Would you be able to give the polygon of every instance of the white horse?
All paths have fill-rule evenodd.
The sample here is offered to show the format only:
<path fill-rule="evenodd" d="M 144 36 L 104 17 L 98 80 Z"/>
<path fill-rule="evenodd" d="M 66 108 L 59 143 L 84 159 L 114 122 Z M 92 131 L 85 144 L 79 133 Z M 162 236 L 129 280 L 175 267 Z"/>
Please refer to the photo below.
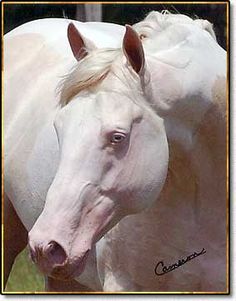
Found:
<path fill-rule="evenodd" d="M 45 274 L 65 280 L 72 279 L 83 272 L 88 256 L 93 260 L 94 244 L 113 226 L 126 215 L 136 213 L 150 206 L 158 197 L 166 178 L 168 163 L 168 146 L 162 119 L 155 114 L 144 98 L 139 75 L 143 68 L 142 53 L 135 55 L 136 43 L 140 41 L 137 35 L 129 26 L 124 37 L 122 53 L 119 49 L 97 50 L 88 55 L 88 46 L 83 44 L 82 38 L 74 26 L 66 21 L 62 21 L 65 31 L 68 26 L 68 38 L 73 52 L 79 63 L 69 74 L 73 57 L 71 53 L 61 53 L 64 42 L 59 35 L 58 40 L 43 39 L 43 32 L 32 35 L 26 27 L 22 34 L 10 34 L 5 41 L 5 96 L 7 100 L 5 110 L 5 192 L 28 231 L 31 256 Z M 60 107 L 54 94 L 59 75 L 69 73 L 61 85 Z M 20 59 L 23 52 L 25 59 Z M 125 59 L 129 65 L 124 64 Z"/>
<path fill-rule="evenodd" d="M 184 16 L 164 16 L 158 13 L 151 13 L 144 22 L 134 26 L 144 41 L 145 59 L 141 43 L 128 27 L 123 49 L 129 62 L 134 69 L 137 82 L 127 90 L 135 88 L 144 92 L 153 110 L 164 117 L 171 153 L 167 182 L 159 199 L 150 209 L 141 214 L 125 218 L 96 244 L 96 251 L 90 252 L 85 270 L 78 279 L 82 283 L 95 290 L 127 291 L 194 290 L 225 290 L 225 202 L 225 185 L 224 155 L 222 161 L 218 159 L 225 147 L 224 134 L 225 121 L 222 95 L 216 88 L 226 86 L 219 76 L 225 76 L 225 53 L 214 40 L 214 35 L 209 23 L 192 20 Z M 30 157 L 27 173 L 31 182 L 29 186 L 36 201 L 31 207 L 27 200 L 19 205 L 19 197 L 14 206 L 29 231 L 42 208 L 47 191 L 51 183 L 55 183 L 54 174 L 58 174 L 57 165 L 60 160 L 57 156 L 56 141 L 54 133 L 48 143 L 42 143 L 44 136 L 48 136 L 52 130 L 42 132 Z M 96 60 L 109 56 L 107 52 L 95 52 L 82 60 L 78 70 L 85 86 L 79 84 L 75 90 L 75 85 L 64 85 L 63 104 L 76 94 L 85 97 L 84 92 L 90 85 L 106 76 L 107 69 L 96 69 Z M 45 248 L 40 248 L 55 256 L 46 256 L 47 262 L 37 253 L 38 261 L 44 271 L 49 274 L 51 258 L 55 265 L 54 259 L 61 261 L 61 265 L 70 269 L 75 261 L 80 266 L 78 274 L 82 271 L 86 256 L 78 255 L 84 247 L 80 242 L 75 252 L 79 258 L 74 261 L 67 258 L 67 245 L 63 246 L 54 243 Z M 154 272 L 157 261 L 166 259 L 169 263 L 204 247 L 208 253 L 175 271 L 161 277 L 156 276 Z M 48 234 L 40 235 L 48 219 L 53 223 L 62 222 L 63 218 L 55 222 L 50 215 L 57 205 L 55 201 L 46 207 L 31 233 L 33 244 L 45 244 Z M 63 290 L 60 282 L 51 278 L 51 290 Z M 86 81 L 84 66 L 88 66 L 93 75 L 93 82 Z M 22 191 L 22 182 L 16 172 L 15 163 L 14 167 L 15 181 L 14 186 L 18 181 L 20 187 L 15 195 Z M 92 230 L 84 234 L 76 228 L 83 243 Z M 144 110 L 150 112 L 150 107 L 146 101 L 138 101 L 139 106 L 144 104 Z M 75 57 L 80 47 L 82 38 L 78 38 L 74 51 Z M 65 243 L 69 241 L 68 229 L 61 233 Z M 137 210 L 138 201 L 133 208 L 128 206 L 127 214 Z M 52 185 L 60 196 L 63 185 L 59 184 L 59 188 Z M 35 163 L 38 158 L 45 158 L 45 151 L 48 155 L 44 162 Z M 201 71 L 204 67 L 211 71 L 211 76 Z M 213 208 L 214 201 L 214 216 L 209 215 L 209 208 Z M 57 277 L 66 277 L 59 268 Z M 153 172 L 145 166 L 149 179 Z M 71 79 L 79 79 L 73 71 Z M 90 50 L 80 51 L 83 57 Z M 13 190 L 13 185 L 9 185 L 8 194 Z M 223 220 L 221 225 L 217 224 L 220 216 Z M 118 76 L 122 78 L 126 73 L 122 71 Z M 86 40 L 86 44 L 92 49 L 92 44 Z M 204 61 L 209 54 L 212 60 Z M 135 100 L 140 99 L 140 95 L 135 94 Z M 110 72 L 107 73 L 106 84 L 109 79 Z M 70 253 L 73 254 L 73 246 L 70 246 Z M 73 100 L 62 111 L 71 106 Z M 110 61 L 107 66 L 115 66 Z M 144 140 L 145 148 L 149 145 Z M 140 161 L 141 165 L 149 162 Z M 150 157 L 154 164 L 156 159 Z M 36 258 L 35 249 L 32 255 Z M 116 109 L 120 112 L 120 104 Z M 126 139 L 120 135 L 118 139 Z M 12 181 L 12 173 L 8 183 Z M 69 175 L 66 181 L 68 187 Z M 141 87 L 137 86 L 140 80 Z M 163 168 L 162 179 L 165 173 Z M 218 64 L 213 64 L 216 59 Z M 212 172 L 211 178 L 207 177 Z"/>
<path fill-rule="evenodd" d="M 144 70 L 144 92 L 147 99 L 159 116 L 163 116 L 169 145 L 170 155 L 167 179 L 158 201 L 149 209 L 139 214 L 125 218 L 100 240 L 97 246 L 98 257 L 97 261 L 99 278 L 105 291 L 196 291 L 227 292 L 227 168 L 226 159 L 227 155 L 226 110 L 226 53 L 218 44 L 211 24 L 205 20 L 194 20 L 182 15 L 163 15 L 152 11 L 144 21 L 133 26 L 138 32 L 143 41 L 146 62 Z"/>
<path fill-rule="evenodd" d="M 4 232 L 4 246 L 5 250 L 4 263 L 4 272 L 6 281 L 16 256 L 27 244 L 27 233 L 32 227 L 43 208 L 45 200 L 46 192 L 53 178 L 53 173 L 56 169 L 57 151 L 42 157 L 47 158 L 53 171 L 36 174 L 34 193 L 34 197 L 32 198 L 31 190 L 25 180 L 18 182 L 22 174 L 24 179 L 27 175 L 27 162 L 29 154 L 34 145 L 38 134 L 48 121 L 57 109 L 59 98 L 55 92 L 58 84 L 62 77 L 69 72 L 76 62 L 71 51 L 67 36 L 67 27 L 71 20 L 57 19 L 43 19 L 27 23 L 6 34 L 4 38 L 4 77 L 5 81 L 4 104 L 4 153 L 5 177 L 4 184 L 6 193 L 10 196 L 13 206 L 6 196 L 4 204 L 4 221 L 6 226 Z M 124 32 L 124 28 L 120 25 L 101 23 L 84 23 L 73 21 L 74 25 L 80 28 L 80 32 L 95 42 L 90 46 L 105 47 L 118 47 L 121 43 Z M 13 162 L 14 173 L 18 178 L 12 180 L 12 173 L 8 174 L 8 162 Z M 18 154 L 22 156 L 21 160 L 14 160 Z M 26 191 L 30 195 L 22 198 Z M 72 41 L 74 36 L 72 30 L 71 37 Z M 41 171 L 46 168 L 42 164 Z M 21 173 L 15 173 L 16 168 Z M 52 160 L 48 157 L 52 154 Z M 9 184 L 15 188 L 8 187 Z M 52 136 L 55 136 L 51 129 Z M 55 143 L 55 138 L 51 143 Z M 46 158 L 41 164 L 45 163 Z"/>

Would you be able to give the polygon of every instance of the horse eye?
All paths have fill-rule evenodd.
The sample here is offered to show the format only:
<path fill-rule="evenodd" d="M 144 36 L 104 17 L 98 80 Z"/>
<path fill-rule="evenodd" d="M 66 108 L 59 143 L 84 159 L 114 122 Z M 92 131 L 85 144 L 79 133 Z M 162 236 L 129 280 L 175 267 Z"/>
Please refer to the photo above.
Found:
<path fill-rule="evenodd" d="M 143 34 L 141 34 L 140 37 L 141 40 L 145 39 L 146 37 L 147 39 L 147 35 Z"/>
<path fill-rule="evenodd" d="M 123 133 L 113 133 L 110 141 L 111 141 L 112 144 L 117 144 L 122 142 L 126 137 L 127 136 Z"/>

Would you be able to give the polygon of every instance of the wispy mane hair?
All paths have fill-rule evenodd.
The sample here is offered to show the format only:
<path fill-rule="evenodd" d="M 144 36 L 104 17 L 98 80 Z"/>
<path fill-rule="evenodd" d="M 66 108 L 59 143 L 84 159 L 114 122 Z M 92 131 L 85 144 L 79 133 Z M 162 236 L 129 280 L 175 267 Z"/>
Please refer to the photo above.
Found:
<path fill-rule="evenodd" d="M 91 52 L 84 58 L 75 65 L 71 72 L 68 73 L 59 84 L 58 88 L 60 95 L 60 99 L 59 103 L 62 107 L 69 103 L 77 94 L 84 90 L 91 90 L 95 88 L 100 82 L 106 78 L 107 74 L 111 71 L 114 60 L 121 54 L 121 49 L 106 48 L 104 49 L 97 49 Z"/>
<path fill-rule="evenodd" d="M 214 33 L 213 25 L 209 22 L 206 20 L 198 18 L 192 18 L 183 14 L 177 13 L 179 14 L 171 13 L 167 10 L 163 10 L 162 12 L 154 11 L 150 11 L 152 12 L 148 13 L 144 20 L 137 23 L 133 25 L 134 29 L 139 33 L 145 33 L 145 28 L 150 26 L 151 23 L 152 25 L 152 29 L 154 29 L 160 32 L 172 25 L 185 24 L 194 24 L 204 30 L 208 31 L 212 37 L 216 40 L 215 31 Z"/>

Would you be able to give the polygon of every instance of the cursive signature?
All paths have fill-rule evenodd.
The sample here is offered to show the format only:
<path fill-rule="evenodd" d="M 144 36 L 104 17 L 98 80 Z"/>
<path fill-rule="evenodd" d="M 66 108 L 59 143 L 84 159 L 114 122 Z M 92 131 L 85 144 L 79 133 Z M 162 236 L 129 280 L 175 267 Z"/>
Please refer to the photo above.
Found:
<path fill-rule="evenodd" d="M 203 248 L 200 253 L 196 252 L 195 252 L 185 258 L 178 260 L 179 261 L 173 264 L 168 266 L 165 266 L 163 262 L 164 261 L 159 261 L 155 267 L 155 274 L 159 276 L 163 275 L 176 269 L 183 265 L 187 262 L 201 255 L 206 253 L 206 250 Z"/>

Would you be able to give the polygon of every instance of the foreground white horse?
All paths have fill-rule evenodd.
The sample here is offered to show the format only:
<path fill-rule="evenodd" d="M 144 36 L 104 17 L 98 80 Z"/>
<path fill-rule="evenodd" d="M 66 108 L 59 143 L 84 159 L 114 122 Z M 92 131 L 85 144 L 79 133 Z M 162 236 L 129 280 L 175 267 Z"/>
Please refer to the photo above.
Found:
<path fill-rule="evenodd" d="M 225 249 L 226 231 L 225 214 L 225 122 L 224 117 L 225 53 L 215 41 L 213 32 L 208 22 L 194 21 L 184 16 L 166 16 L 156 13 L 151 13 L 144 22 L 134 26 L 144 41 L 145 59 L 140 41 L 128 30 L 123 44 L 128 61 L 139 76 L 134 73 L 137 83 L 131 81 L 127 93 L 130 99 L 130 90 L 140 89 L 139 80 L 141 81 L 143 91 L 153 110 L 138 92 L 134 94 L 135 101 L 142 106 L 144 111 L 155 112 L 164 117 L 171 152 L 167 181 L 161 196 L 157 198 L 165 173 L 165 167 L 159 175 L 160 182 L 156 194 L 157 202 L 148 210 L 143 213 L 125 218 L 98 242 L 88 258 L 85 270 L 78 279 L 82 283 L 95 290 L 116 291 L 199 291 L 203 290 L 218 291 L 225 290 L 225 266 L 226 260 Z M 39 264 L 47 274 L 54 264 L 64 264 L 69 244 L 70 253 L 78 257 L 77 262 L 69 261 L 68 267 L 78 264 L 78 275 L 82 270 L 85 256 L 81 256 L 88 237 L 92 232 L 82 230 L 80 223 L 84 220 L 87 229 L 95 229 L 86 223 L 91 222 L 94 226 L 94 214 L 92 220 L 81 217 L 77 228 L 78 221 L 67 221 L 65 204 L 67 199 L 74 202 L 75 198 L 68 198 L 69 193 L 80 193 L 69 176 L 58 184 L 58 175 L 80 174 L 82 169 L 86 178 L 96 165 L 96 172 L 105 164 L 103 160 L 95 161 L 87 167 L 86 160 L 94 151 L 85 156 L 82 145 L 64 138 L 76 131 L 85 138 L 83 143 L 88 149 L 97 143 L 88 124 L 84 122 L 76 127 L 80 119 L 82 123 L 86 111 L 91 113 L 88 108 L 82 113 L 91 101 L 72 101 L 62 109 L 62 115 L 72 115 L 66 122 L 61 120 L 56 122 L 59 139 L 59 147 L 53 127 L 47 126 L 37 138 L 36 134 L 49 115 L 50 101 L 45 95 L 39 95 L 35 104 L 37 110 L 30 109 L 29 104 L 25 107 L 26 114 L 40 114 L 32 119 L 23 118 L 30 133 L 27 138 L 32 146 L 22 146 L 23 159 L 21 159 L 16 137 L 22 141 L 25 128 L 20 128 L 21 119 L 17 111 L 9 124 L 14 120 L 16 126 L 4 131 L 12 142 L 5 150 L 8 155 L 5 161 L 7 194 L 13 203 L 21 219 L 29 230 L 42 209 L 48 188 L 57 195 L 56 200 L 49 202 L 52 194 L 48 194 L 45 209 L 30 234 L 33 257 L 37 255 Z M 64 85 L 63 104 L 67 103 L 75 95 L 80 92 L 79 97 L 88 97 L 84 90 L 101 77 L 108 66 L 114 66 L 116 55 L 109 58 L 108 51 L 94 51 L 81 62 L 78 71 L 84 86 Z M 157 157 L 141 155 L 143 159 L 137 159 L 138 154 L 137 149 L 130 160 L 122 162 L 122 155 L 119 161 L 124 166 L 123 179 L 127 180 L 126 168 L 130 169 L 136 160 L 141 167 L 144 179 L 139 182 L 139 201 L 145 196 L 147 203 L 139 208 L 140 202 L 135 202 L 132 207 L 128 201 L 125 205 L 126 215 L 144 208 L 153 202 L 146 197 L 153 185 L 144 184 L 145 188 L 143 192 L 141 184 L 155 176 L 154 187 L 158 177 L 154 173 L 166 164 L 164 160 L 154 167 Z M 123 110 L 114 90 L 124 96 L 123 86 L 118 86 L 113 78 L 111 90 L 104 99 L 109 95 L 110 103 L 105 101 L 107 108 L 116 100 L 118 106 L 112 107 L 109 113 L 116 120 Z M 167 266 L 193 253 L 197 252 L 202 256 L 186 264 L 179 269 L 160 276 L 163 267 L 161 261 Z M 54 62 L 59 74 L 67 71 L 64 59 L 60 70 L 60 59 L 52 56 L 49 62 Z M 146 150 L 151 142 L 150 135 L 145 140 L 141 130 L 141 143 L 138 147 L 139 152 Z M 79 204 L 72 203 L 74 207 L 67 212 L 81 214 L 83 207 Z M 51 280 L 51 290 L 63 290 L 60 281 Z M 90 74 L 94 80 L 88 84 L 86 80 L 84 66 L 89 66 Z M 163 139 L 156 154 L 167 155 L 165 144 Z M 53 92 L 57 82 L 51 89 L 40 89 L 41 93 L 54 97 Z M 44 258 L 32 247 L 33 243 L 44 254 L 54 254 Z M 82 39 L 78 38 L 73 52 L 76 56 Z M 69 240 L 75 234 L 81 240 L 73 245 Z M 125 132 L 119 133 L 113 139 L 125 140 Z M 131 179 L 135 183 L 141 173 L 133 173 Z M 36 55 L 40 69 L 44 79 L 46 74 L 41 71 L 40 56 Z M 62 278 L 66 276 L 59 268 L 56 275 Z M 74 164 L 73 155 L 75 151 L 79 163 Z M 93 48 L 92 42 L 85 41 L 87 48 Z M 46 241 L 57 241 L 45 248 Z M 67 145 L 63 153 L 60 141 Z M 30 182 L 21 182 L 25 174 Z M 72 123 L 73 127 L 67 125 L 78 117 L 78 122 Z M 121 79 L 126 73 L 122 67 L 123 73 L 118 73 Z M 18 153 L 14 152 L 12 145 L 17 145 Z M 53 120 L 55 102 L 51 106 Z M 80 51 L 83 57 L 90 50 Z M 57 170 L 58 163 L 66 169 Z M 95 199 L 98 192 L 90 190 Z M 153 165 L 152 171 L 147 164 L 151 161 Z M 49 63 L 42 66 L 52 69 Z M 86 126 L 90 129 L 84 137 Z M 126 183 L 126 193 L 131 183 Z M 119 200 L 122 195 L 122 189 L 119 190 Z M 113 224 L 119 220 L 120 216 L 114 219 Z M 135 53 L 132 58 L 126 53 Z M 111 75 L 108 71 L 106 83 Z M 69 233 L 71 223 L 74 230 Z M 73 72 L 71 79 L 77 78 Z M 14 100 L 16 94 L 11 90 Z M 17 135 L 16 128 L 22 133 Z M 133 187 L 129 193 L 135 193 Z M 62 157 L 58 158 L 59 149 Z M 60 204 L 59 199 L 65 200 Z M 98 113 L 98 120 L 102 119 Z M 64 237 L 63 244 L 60 237 Z M 206 252 L 200 252 L 204 248 Z"/>
<path fill-rule="evenodd" d="M 57 157 L 57 150 L 52 153 L 43 146 L 43 158 L 39 160 L 39 168 L 30 181 L 34 188 L 28 187 L 28 158 L 38 136 L 44 126 L 50 122 L 49 118 L 53 119 L 59 100 L 56 90 L 58 83 L 76 62 L 71 51 L 67 36 L 67 28 L 70 20 L 58 19 L 42 19 L 25 24 L 13 30 L 4 37 L 4 75 L 5 79 L 4 108 L 4 139 L 5 191 L 13 203 L 15 210 L 7 197 L 4 204 L 4 216 L 5 226 L 4 245 L 5 249 L 4 266 L 5 281 L 6 281 L 15 257 L 27 243 L 27 233 L 25 229 L 30 230 L 38 217 L 43 208 L 47 191 L 56 171 Z M 120 46 L 124 32 L 124 28 L 116 24 L 93 23 L 83 23 L 74 21 L 75 25 L 80 27 L 80 32 L 93 40 L 97 47 Z M 52 129 L 46 134 L 52 136 L 52 146 L 56 140 L 54 130 Z M 12 164 L 13 171 L 7 171 L 11 168 L 8 162 Z M 11 175 L 16 175 L 15 181 Z M 20 222 L 15 209 L 20 217 Z M 26 192 L 28 196 L 24 197 Z M 21 220 L 25 227 L 21 224 Z"/>
<path fill-rule="evenodd" d="M 10 35 L 5 42 L 6 94 L 7 104 L 5 114 L 5 193 L 13 204 L 20 218 L 30 232 L 29 241 L 31 256 L 45 274 L 64 280 L 72 279 L 83 272 L 87 260 L 94 260 L 94 244 L 113 226 L 126 215 L 136 213 L 150 206 L 158 197 L 166 178 L 168 162 L 168 147 L 163 122 L 149 107 L 144 99 L 139 76 L 143 69 L 142 53 L 135 55 L 136 44 L 139 40 L 137 34 L 128 26 L 123 42 L 124 54 L 114 49 L 95 51 L 87 55 L 92 43 L 84 45 L 81 37 L 73 25 L 68 26 L 68 21 L 62 21 L 67 32 L 72 51 L 80 63 L 63 82 L 60 102 L 62 107 L 58 107 L 59 97 L 55 103 L 55 88 L 58 81 L 59 74 L 68 73 L 71 68 L 72 54 L 61 56 L 49 57 L 51 40 L 41 40 L 44 32 L 41 32 L 38 51 L 34 53 L 38 37 L 26 46 L 27 50 L 33 47 L 33 57 L 29 55 L 24 63 L 16 57 L 22 52 L 15 43 L 18 37 L 23 42 L 30 33 Z M 33 88 L 29 82 L 25 83 L 26 77 L 17 76 L 17 70 L 26 73 L 25 66 L 36 84 Z M 33 66 L 39 76 L 33 76 L 31 70 L 33 61 L 40 66 L 40 55 L 43 61 L 48 57 L 48 63 L 40 67 Z M 24 87 L 24 99 L 15 94 L 15 89 Z M 53 47 L 60 49 L 60 43 L 64 43 L 59 36 L 58 45 L 52 40 Z M 122 66 L 125 56 L 131 67 Z M 44 206 L 44 210 L 32 229 L 33 224 Z M 140 151 L 143 142 L 147 147 Z M 20 64 L 12 65 L 12 61 L 16 61 Z"/>

